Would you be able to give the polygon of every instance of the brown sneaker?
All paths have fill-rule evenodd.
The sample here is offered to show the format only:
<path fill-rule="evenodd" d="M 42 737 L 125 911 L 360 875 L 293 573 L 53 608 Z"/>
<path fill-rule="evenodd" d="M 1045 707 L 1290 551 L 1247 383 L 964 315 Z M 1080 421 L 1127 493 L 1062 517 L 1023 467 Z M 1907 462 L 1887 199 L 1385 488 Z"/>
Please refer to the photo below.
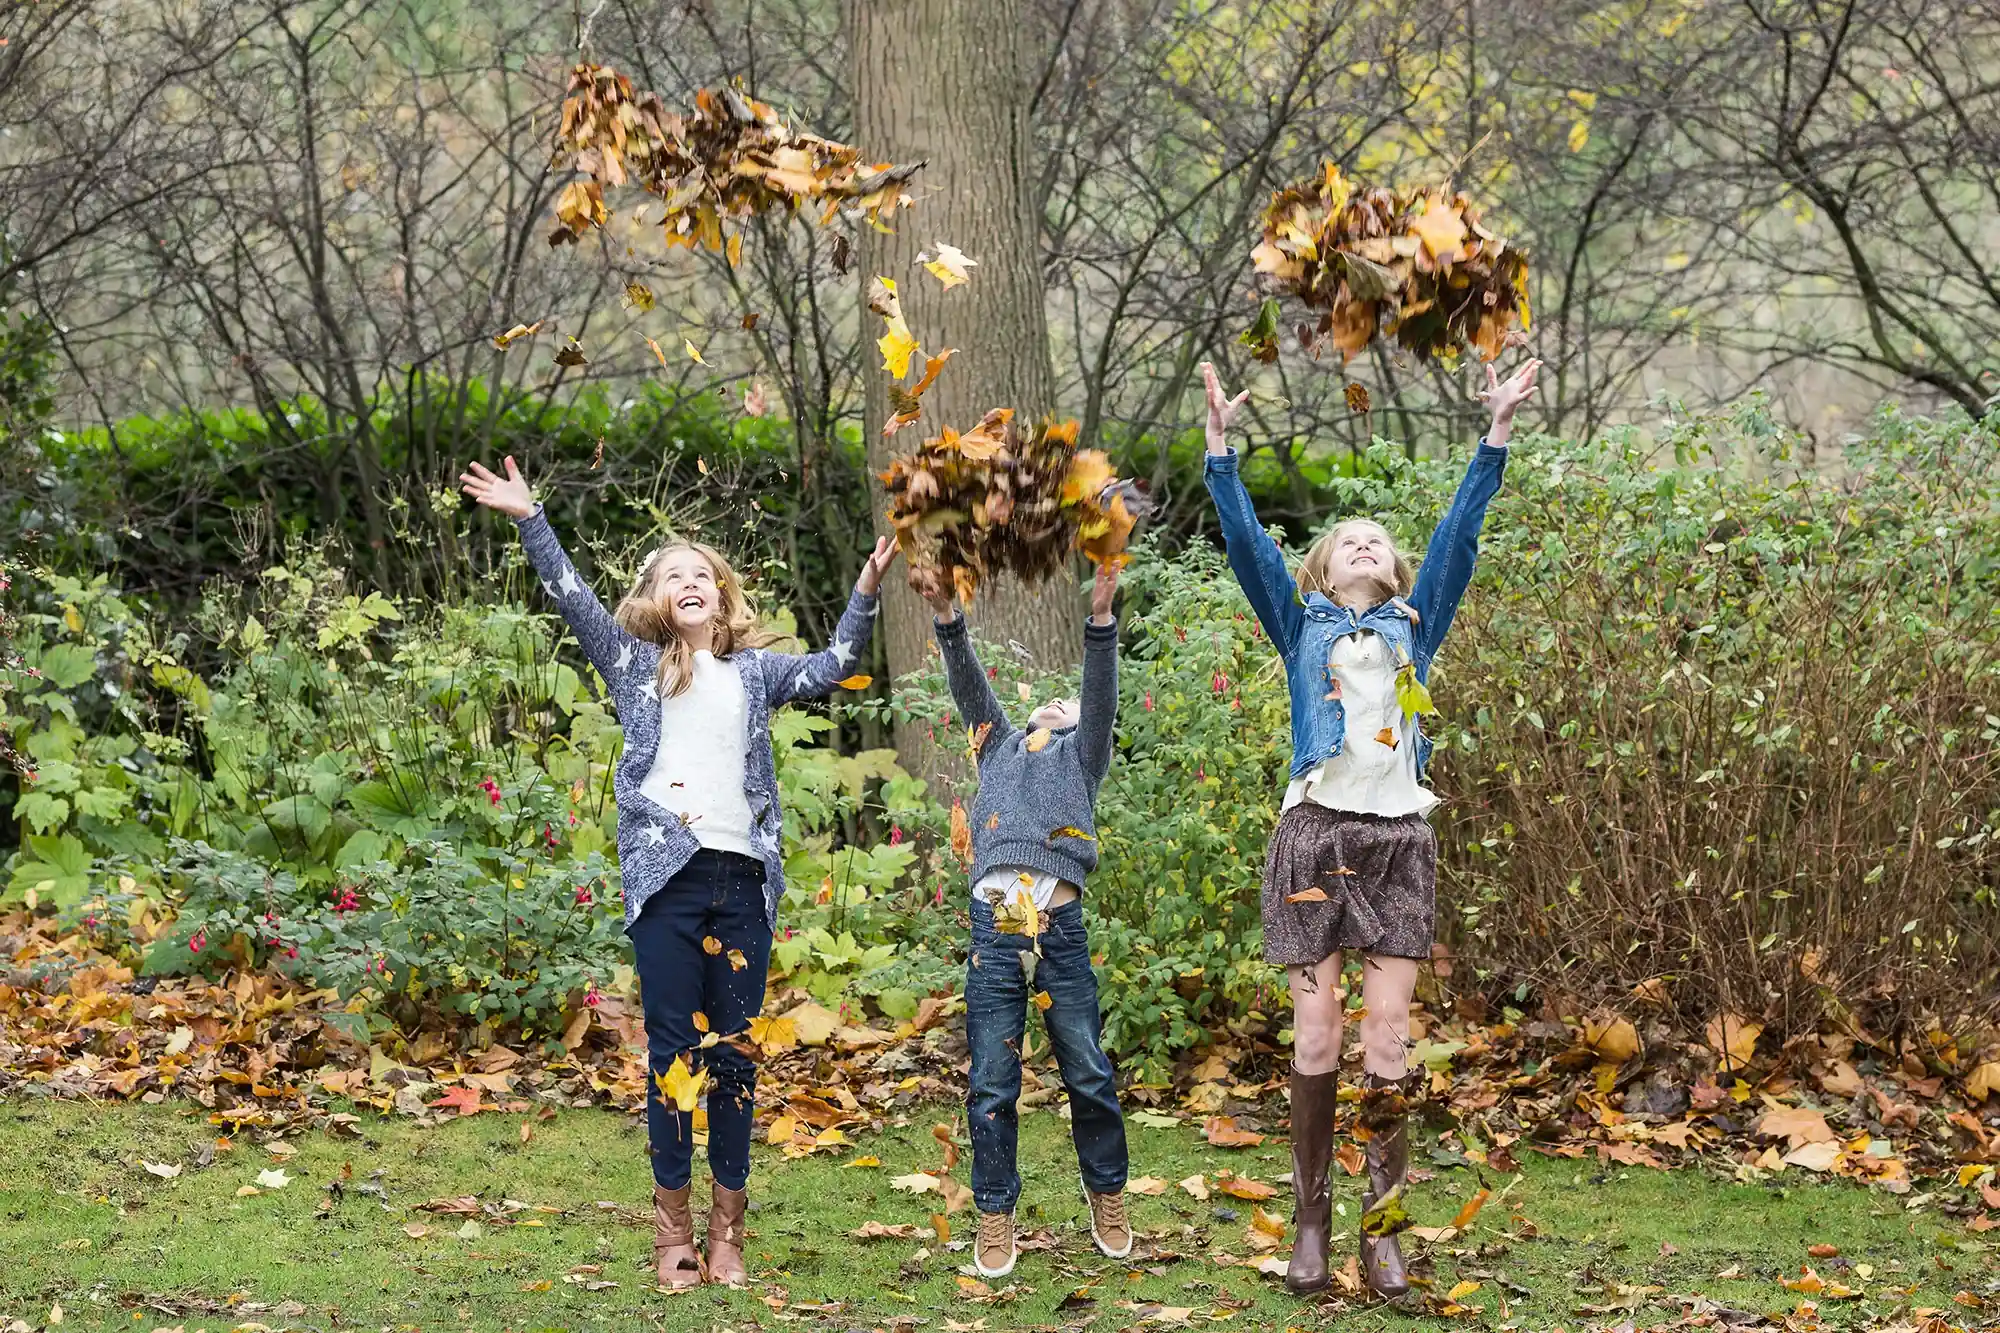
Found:
<path fill-rule="evenodd" d="M 1130 1255 L 1133 1244 L 1133 1234 L 1127 1214 L 1123 1192 L 1099 1194 L 1085 1188 L 1085 1196 L 1090 1210 L 1093 1241 L 1100 1252 L 1108 1258 L 1122 1259 Z"/>
<path fill-rule="evenodd" d="M 1013 1215 L 1009 1213 L 981 1213 L 974 1249 L 974 1267 L 983 1278 L 999 1278 L 1008 1276 L 1014 1268 L 1017 1256 Z"/>

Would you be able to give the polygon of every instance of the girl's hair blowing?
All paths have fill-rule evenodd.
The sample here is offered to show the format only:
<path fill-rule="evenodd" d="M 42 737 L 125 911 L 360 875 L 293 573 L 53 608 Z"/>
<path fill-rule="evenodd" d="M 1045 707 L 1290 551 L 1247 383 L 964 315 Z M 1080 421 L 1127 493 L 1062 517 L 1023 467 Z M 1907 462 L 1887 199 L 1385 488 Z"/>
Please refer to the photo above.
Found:
<path fill-rule="evenodd" d="M 1332 600 L 1335 595 L 1330 576 L 1331 565 L 1338 540 L 1344 531 L 1357 526 L 1367 526 L 1383 532 L 1393 554 L 1390 575 L 1376 580 L 1375 599 L 1378 604 L 1396 596 L 1408 597 L 1415 587 L 1415 570 L 1410 560 L 1395 543 L 1393 537 L 1380 524 L 1368 519 L 1351 519 L 1341 522 L 1313 543 L 1300 567 L 1298 585 L 1301 593 L 1318 592 Z"/>
<path fill-rule="evenodd" d="M 662 647 L 658 677 L 663 698 L 682 694 L 692 682 L 694 653 L 705 646 L 720 660 L 739 650 L 768 647 L 784 637 L 765 628 L 755 614 L 731 565 L 720 552 L 700 541 L 674 540 L 654 551 L 643 564 L 630 591 L 615 608 L 614 620 L 632 636 Z M 695 644 L 682 637 L 674 622 L 672 605 L 655 589 L 656 573 L 667 555 L 684 550 L 693 551 L 707 561 L 714 576 L 721 604 L 709 623 L 711 643 Z"/>

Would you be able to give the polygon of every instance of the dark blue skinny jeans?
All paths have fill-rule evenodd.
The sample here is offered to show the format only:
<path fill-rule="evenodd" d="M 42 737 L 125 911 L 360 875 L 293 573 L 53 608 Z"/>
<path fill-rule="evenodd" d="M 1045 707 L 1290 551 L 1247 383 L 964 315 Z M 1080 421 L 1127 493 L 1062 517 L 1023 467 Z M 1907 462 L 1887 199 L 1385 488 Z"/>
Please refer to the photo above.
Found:
<path fill-rule="evenodd" d="M 640 985 L 650 1071 L 655 1077 L 667 1073 L 677 1055 L 709 1074 L 706 1093 L 709 1162 L 714 1180 L 727 1189 L 744 1189 L 749 1173 L 756 1064 L 725 1040 L 703 1051 L 693 1015 L 703 1013 L 711 1031 L 727 1038 L 744 1034 L 763 1006 L 771 940 L 765 912 L 764 865 L 748 856 L 703 848 L 645 904 L 629 931 Z M 653 1083 L 648 1087 L 648 1134 L 655 1183 L 672 1190 L 689 1184 L 693 1144 L 692 1114 L 679 1111 Z M 740 950 L 746 965 L 737 969 L 729 959 L 730 950 Z M 708 938 L 721 946 L 713 954 L 703 947 Z"/>

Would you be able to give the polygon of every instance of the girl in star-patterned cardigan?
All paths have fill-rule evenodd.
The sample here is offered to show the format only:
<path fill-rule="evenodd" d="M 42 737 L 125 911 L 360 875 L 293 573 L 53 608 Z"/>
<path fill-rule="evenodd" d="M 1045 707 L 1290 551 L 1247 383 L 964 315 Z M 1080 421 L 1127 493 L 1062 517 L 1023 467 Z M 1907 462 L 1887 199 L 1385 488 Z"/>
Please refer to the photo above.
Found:
<path fill-rule="evenodd" d="M 829 649 L 801 656 L 771 650 L 777 637 L 760 626 L 722 555 L 700 543 L 672 542 L 651 555 L 614 615 L 581 582 L 511 456 L 502 478 L 475 462 L 460 479 L 468 496 L 515 519 L 529 559 L 611 694 L 625 739 L 614 777 L 625 914 L 640 982 L 654 1088 L 648 1091 L 648 1130 L 654 1170 L 657 1275 L 663 1287 L 744 1281 L 743 1245 L 755 1064 L 726 1039 L 704 1049 L 696 1020 L 724 1039 L 744 1032 L 763 1004 L 770 944 L 784 884 L 777 785 L 769 727 L 771 711 L 794 699 L 824 696 L 853 671 L 872 635 L 881 577 L 896 551 L 883 539 L 867 559 Z M 659 1082 L 678 1058 L 707 1071 L 708 1151 L 713 1183 L 705 1268 L 694 1247 L 691 1207 L 692 1117 L 664 1097 Z"/>

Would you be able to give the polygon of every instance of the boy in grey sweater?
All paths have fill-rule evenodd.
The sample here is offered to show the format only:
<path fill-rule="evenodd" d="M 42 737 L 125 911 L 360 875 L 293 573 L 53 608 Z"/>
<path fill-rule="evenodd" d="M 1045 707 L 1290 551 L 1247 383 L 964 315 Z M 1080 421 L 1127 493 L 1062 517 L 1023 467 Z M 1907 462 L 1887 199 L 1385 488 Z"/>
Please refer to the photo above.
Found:
<path fill-rule="evenodd" d="M 954 700 L 975 741 L 980 786 L 970 814 L 973 899 L 966 996 L 971 1065 L 968 1101 L 975 1203 L 981 1215 L 973 1262 L 983 1277 L 1006 1277 L 1016 1260 L 1013 1214 L 1021 1187 L 1016 1165 L 1022 1042 L 1030 999 L 1040 1007 L 1070 1101 L 1073 1134 L 1096 1246 L 1110 1258 L 1128 1256 L 1133 1238 L 1123 1199 L 1128 1151 L 1113 1066 L 1101 1046 L 1101 1019 L 1080 901 L 1083 880 L 1098 864 L 1093 802 L 1111 761 L 1117 697 L 1117 627 L 1111 613 L 1118 572 L 1099 570 L 1087 623 L 1081 699 L 1053 699 L 1033 712 L 1024 731 L 1010 722 L 972 648 L 964 619 L 934 582 L 912 575 L 936 613 L 934 628 Z"/>

